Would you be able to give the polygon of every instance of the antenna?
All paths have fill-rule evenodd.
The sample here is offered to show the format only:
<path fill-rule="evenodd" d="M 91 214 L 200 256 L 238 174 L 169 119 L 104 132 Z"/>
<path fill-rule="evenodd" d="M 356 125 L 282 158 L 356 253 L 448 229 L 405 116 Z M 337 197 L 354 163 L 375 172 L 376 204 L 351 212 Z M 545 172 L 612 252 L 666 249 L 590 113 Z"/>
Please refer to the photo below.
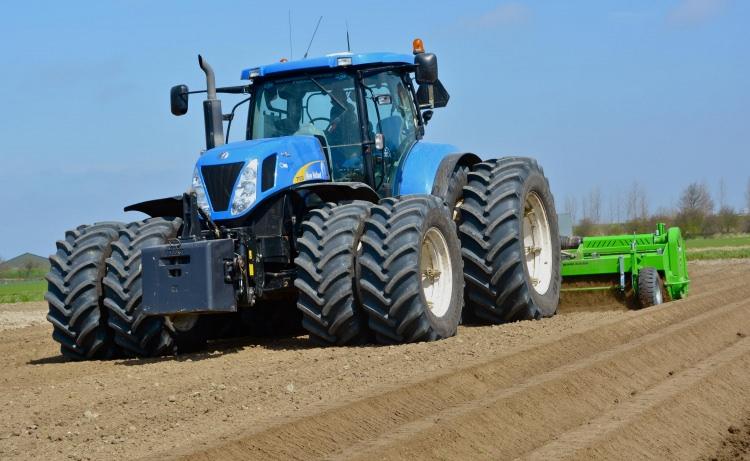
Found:
<path fill-rule="evenodd" d="M 351 53 L 350 39 L 348 25 L 348 20 L 344 23 L 346 24 L 346 28 L 347 46 L 347 51 Z"/>
<path fill-rule="evenodd" d="M 308 55 L 309 51 L 314 39 L 321 21 L 322 21 L 323 16 L 320 16 L 315 28 L 309 44 L 305 53 L 302 59 L 306 59 Z"/>
<path fill-rule="evenodd" d="M 292 28 L 291 13 L 291 9 L 289 9 L 288 12 L 288 16 L 289 36 L 290 58 L 290 60 L 293 60 L 293 56 L 292 35 Z"/>

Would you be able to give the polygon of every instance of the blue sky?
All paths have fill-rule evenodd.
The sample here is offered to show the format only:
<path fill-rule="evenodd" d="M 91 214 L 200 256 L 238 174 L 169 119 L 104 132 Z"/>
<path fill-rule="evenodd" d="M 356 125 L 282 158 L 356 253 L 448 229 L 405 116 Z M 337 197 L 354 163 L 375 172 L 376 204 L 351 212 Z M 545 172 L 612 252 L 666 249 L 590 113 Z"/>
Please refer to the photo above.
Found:
<path fill-rule="evenodd" d="M 539 159 L 549 177 L 560 208 L 567 197 L 581 197 L 596 187 L 602 192 L 605 218 L 609 207 L 637 181 L 645 188 L 652 210 L 675 205 L 681 189 L 690 181 L 705 181 L 718 196 L 719 180 L 724 179 L 728 204 L 743 208 L 750 162 L 750 2 L 723 0 L 618 1 L 414 2 L 382 0 L 371 8 L 353 8 L 354 2 L 196 2 L 158 1 L 84 2 L 6 2 L 0 20 L 0 94 L 4 107 L 0 135 L 0 254 L 8 259 L 25 250 L 47 256 L 67 228 L 99 220 L 130 219 L 121 208 L 132 202 L 183 193 L 203 143 L 202 115 L 197 97 L 188 116 L 174 119 L 169 112 L 168 93 L 171 85 L 182 82 L 197 90 L 204 82 L 195 57 L 200 52 L 213 64 L 219 85 L 238 84 L 241 69 L 290 57 L 287 13 L 292 11 L 294 57 L 302 56 L 319 14 L 324 16 L 310 55 L 345 50 L 345 21 L 349 23 L 353 51 L 410 51 L 411 40 L 418 35 L 439 58 L 441 78 L 452 95 L 449 106 L 437 112 L 428 129 L 428 140 L 449 142 L 486 156 L 529 155 Z"/>

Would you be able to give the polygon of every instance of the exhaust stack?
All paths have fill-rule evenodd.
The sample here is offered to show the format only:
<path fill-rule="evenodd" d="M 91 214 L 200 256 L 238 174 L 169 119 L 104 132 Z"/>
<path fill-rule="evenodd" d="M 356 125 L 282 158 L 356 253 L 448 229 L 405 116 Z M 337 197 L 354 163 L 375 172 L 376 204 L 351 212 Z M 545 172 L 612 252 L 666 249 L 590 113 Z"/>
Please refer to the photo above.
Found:
<path fill-rule="evenodd" d="M 223 119 L 221 106 L 221 102 L 217 97 L 214 71 L 208 62 L 203 59 L 201 55 L 198 56 L 199 65 L 206 75 L 207 93 L 207 99 L 203 102 L 206 140 L 206 146 L 208 150 L 224 144 Z"/>

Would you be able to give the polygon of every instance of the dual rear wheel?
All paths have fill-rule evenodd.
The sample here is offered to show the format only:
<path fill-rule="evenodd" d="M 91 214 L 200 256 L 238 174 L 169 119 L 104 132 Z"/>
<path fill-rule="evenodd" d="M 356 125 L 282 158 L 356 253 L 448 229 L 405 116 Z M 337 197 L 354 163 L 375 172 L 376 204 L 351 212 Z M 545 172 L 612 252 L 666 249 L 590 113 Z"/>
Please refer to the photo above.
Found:
<path fill-rule="evenodd" d="M 455 172 L 452 192 L 449 197 L 411 196 L 384 199 L 377 205 L 358 202 L 342 205 L 329 204 L 313 212 L 303 225 L 303 236 L 299 239 L 298 278 L 295 284 L 300 290 L 298 305 L 304 316 L 303 325 L 314 339 L 327 344 L 356 344 L 374 340 L 387 344 L 441 339 L 455 335 L 463 313 L 490 323 L 540 318 L 553 315 L 557 308 L 560 284 L 560 256 L 556 214 L 548 182 L 534 160 L 514 157 L 480 163 L 470 171 L 461 167 Z"/>

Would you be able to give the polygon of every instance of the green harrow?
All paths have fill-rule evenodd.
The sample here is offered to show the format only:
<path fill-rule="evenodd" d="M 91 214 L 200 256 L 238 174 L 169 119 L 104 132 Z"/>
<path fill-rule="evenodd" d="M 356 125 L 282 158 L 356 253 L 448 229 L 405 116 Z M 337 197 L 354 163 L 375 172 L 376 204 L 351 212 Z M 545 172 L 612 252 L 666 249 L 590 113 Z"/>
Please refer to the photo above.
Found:
<path fill-rule="evenodd" d="M 632 304 L 646 307 L 663 303 L 665 293 L 672 300 L 680 299 L 688 295 L 689 281 L 684 240 L 678 227 L 666 228 L 665 224 L 659 222 L 655 233 L 627 235 L 584 237 L 576 249 L 563 250 L 562 272 L 563 280 L 563 303 L 576 295 L 600 293 L 607 291 L 614 292 L 617 298 L 632 301 Z"/>

